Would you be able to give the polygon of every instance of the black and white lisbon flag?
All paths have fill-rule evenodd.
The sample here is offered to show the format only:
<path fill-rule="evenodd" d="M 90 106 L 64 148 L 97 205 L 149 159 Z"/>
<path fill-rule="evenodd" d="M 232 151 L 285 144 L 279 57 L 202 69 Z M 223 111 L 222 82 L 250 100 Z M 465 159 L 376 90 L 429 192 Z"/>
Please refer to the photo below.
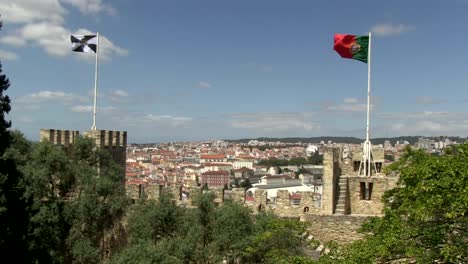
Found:
<path fill-rule="evenodd" d="M 95 35 L 71 35 L 72 50 L 76 52 L 85 52 L 89 53 L 93 52 L 96 53 L 97 47 L 97 36 Z"/>

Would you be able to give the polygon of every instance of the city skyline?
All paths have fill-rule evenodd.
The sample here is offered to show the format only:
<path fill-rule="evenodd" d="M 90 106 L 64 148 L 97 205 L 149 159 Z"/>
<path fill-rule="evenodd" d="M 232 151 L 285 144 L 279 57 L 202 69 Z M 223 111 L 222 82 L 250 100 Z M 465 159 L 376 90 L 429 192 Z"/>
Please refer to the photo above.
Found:
<path fill-rule="evenodd" d="M 278 137 L 350 136 L 364 138 L 366 121 L 367 65 L 362 62 L 342 59 L 333 49 L 333 34 L 340 33 L 363 35 L 372 32 L 372 92 L 371 137 L 391 137 L 405 135 L 437 136 L 441 135 L 466 137 L 468 125 L 468 111 L 463 107 L 468 100 L 468 92 L 465 88 L 468 81 L 467 53 L 463 44 L 467 42 L 466 32 L 468 1 L 461 0 L 439 1 L 397 1 L 387 2 L 363 1 L 359 3 L 336 1 L 255 1 L 222 2 L 209 0 L 193 2 L 141 1 L 137 4 L 128 0 L 105 1 L 97 0 L 0 0 L 0 12 L 4 25 L 0 35 L 0 59 L 12 85 L 7 92 L 12 100 L 12 110 L 8 116 L 15 129 L 20 129 L 29 139 L 38 140 L 40 127 L 86 131 L 91 128 L 94 79 L 94 54 L 73 53 L 70 41 L 70 34 L 91 34 L 98 31 L 101 35 L 97 129 L 128 130 L 128 141 L 138 143 L 151 142 Z"/>

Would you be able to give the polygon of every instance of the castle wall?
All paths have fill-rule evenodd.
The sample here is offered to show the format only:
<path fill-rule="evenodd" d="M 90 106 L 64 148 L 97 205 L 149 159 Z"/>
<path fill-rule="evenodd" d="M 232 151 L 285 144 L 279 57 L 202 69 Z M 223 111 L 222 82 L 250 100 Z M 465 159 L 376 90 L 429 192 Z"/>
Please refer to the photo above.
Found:
<path fill-rule="evenodd" d="M 40 129 L 40 141 L 42 141 L 46 140 L 50 142 L 55 145 L 62 145 L 66 148 L 73 144 L 78 136 L 79 136 L 79 131 L 70 130 L 48 129 Z"/>
<path fill-rule="evenodd" d="M 123 168 L 124 168 L 123 173 L 125 173 L 126 159 L 127 134 L 127 131 L 96 130 L 92 130 L 84 132 L 84 136 L 88 137 L 94 140 L 97 147 L 105 149 L 110 152 L 116 162 Z"/>
<path fill-rule="evenodd" d="M 337 148 L 333 148 L 327 147 L 324 151 L 324 157 L 323 164 L 324 162 L 323 175 L 323 188 L 322 205 L 321 212 L 324 214 L 333 214 L 335 209 L 336 203 L 336 190 L 337 180 L 340 174 L 339 161 L 339 152 Z"/>
<path fill-rule="evenodd" d="M 303 217 L 309 224 L 308 231 L 317 239 L 324 243 L 334 241 L 340 244 L 344 244 L 352 242 L 358 240 L 362 238 L 362 234 L 358 233 L 358 229 L 360 228 L 363 223 L 369 219 L 369 217 L 360 216 L 340 215 L 316 215 L 310 214 Z"/>
<path fill-rule="evenodd" d="M 383 204 L 382 199 L 384 192 L 395 187 L 397 183 L 398 177 L 382 176 L 367 177 L 363 176 L 345 176 L 348 178 L 349 198 L 350 208 L 351 214 L 364 215 L 382 215 L 383 211 Z M 365 182 L 372 183 L 372 190 L 370 200 L 366 200 L 362 199 L 361 188 L 361 183 L 367 183 Z"/>

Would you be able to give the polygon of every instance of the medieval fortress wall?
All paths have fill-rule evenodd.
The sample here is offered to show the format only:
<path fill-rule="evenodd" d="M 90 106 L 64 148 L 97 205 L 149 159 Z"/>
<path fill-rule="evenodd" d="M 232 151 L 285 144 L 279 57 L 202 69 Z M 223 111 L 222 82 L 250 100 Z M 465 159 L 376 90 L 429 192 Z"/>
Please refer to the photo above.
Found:
<path fill-rule="evenodd" d="M 327 147 L 324 151 L 323 192 L 319 194 L 308 191 L 291 194 L 286 190 L 278 190 L 276 198 L 272 201 L 267 198 L 267 190 L 259 189 L 249 196 L 243 188 L 235 188 L 230 190 L 214 189 L 204 190 L 199 187 L 190 187 L 173 185 L 169 186 L 148 183 L 132 184 L 126 184 L 127 194 L 133 200 L 144 198 L 158 200 L 162 192 L 170 192 L 179 206 L 193 206 L 193 197 L 202 192 L 213 192 L 215 196 L 215 204 L 221 204 L 227 200 L 232 200 L 240 203 L 252 209 L 253 213 L 263 212 L 272 212 L 279 216 L 299 218 L 310 223 L 310 233 L 322 242 L 333 241 L 340 243 L 345 243 L 361 238 L 356 229 L 369 217 L 382 215 L 383 208 L 382 197 L 384 192 L 396 186 L 398 177 L 385 175 L 381 169 L 384 165 L 383 150 L 379 149 L 373 149 L 374 160 L 380 163 L 378 168 L 373 170 L 372 176 L 358 176 L 358 170 L 362 157 L 362 150 L 339 147 Z M 124 172 L 125 168 L 127 137 L 127 131 L 93 130 L 84 132 L 85 136 L 93 139 L 97 147 L 109 150 Z M 60 145 L 66 148 L 73 144 L 79 135 L 79 131 L 48 129 L 40 129 L 40 140 L 47 140 L 56 145 Z"/>
<path fill-rule="evenodd" d="M 126 158 L 127 136 L 127 131 L 98 130 L 92 130 L 83 132 L 85 137 L 91 138 L 95 143 L 98 148 L 102 148 L 108 150 L 121 169 L 123 178 L 125 175 Z M 76 141 L 81 132 L 74 130 L 46 129 L 40 129 L 40 141 L 46 140 L 53 144 L 62 146 L 66 149 L 70 147 Z"/>
<path fill-rule="evenodd" d="M 164 190 L 172 194 L 177 204 L 183 206 L 193 206 L 193 197 L 202 192 L 214 192 L 216 198 L 214 203 L 219 204 L 227 200 L 234 200 L 252 209 L 253 213 L 263 212 L 272 212 L 281 217 L 288 217 L 299 218 L 310 223 L 310 233 L 323 242 L 334 240 L 339 243 L 346 243 L 361 238 L 357 230 L 366 219 L 373 216 L 381 216 L 383 212 L 382 196 L 384 192 L 396 186 L 398 178 L 394 176 L 386 176 L 380 169 L 377 173 L 374 168 L 372 176 L 359 176 L 355 166 L 361 162 L 362 151 L 356 150 L 346 150 L 336 147 L 325 148 L 324 157 L 323 188 L 322 194 L 310 192 L 299 192 L 291 195 L 287 190 L 278 190 L 275 201 L 267 200 L 267 190 L 257 189 L 251 196 L 242 188 L 234 188 L 230 190 L 217 189 L 203 190 L 199 187 L 167 186 L 145 183 L 141 184 L 127 185 L 127 195 L 134 200 L 142 198 L 151 199 L 157 199 Z M 375 160 L 383 165 L 383 150 L 375 149 L 373 152 Z"/>

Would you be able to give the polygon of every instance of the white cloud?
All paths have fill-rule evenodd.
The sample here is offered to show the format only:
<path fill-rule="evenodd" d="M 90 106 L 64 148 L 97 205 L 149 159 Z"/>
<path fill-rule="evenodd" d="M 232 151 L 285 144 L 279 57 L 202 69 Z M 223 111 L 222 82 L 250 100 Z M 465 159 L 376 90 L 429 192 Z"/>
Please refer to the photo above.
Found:
<path fill-rule="evenodd" d="M 62 91 L 39 91 L 41 92 L 34 93 L 19 97 L 16 102 L 20 104 L 38 104 L 51 101 L 60 102 L 63 104 L 69 104 L 75 102 L 86 102 L 90 99 L 87 97 L 71 93 L 66 93 Z"/>
<path fill-rule="evenodd" d="M 113 95 L 121 97 L 127 97 L 128 95 L 129 94 L 125 91 L 123 90 L 116 90 L 112 92 Z"/>
<path fill-rule="evenodd" d="M 62 2 L 70 4 L 74 6 L 80 10 L 83 14 L 97 14 L 101 12 L 105 12 L 109 14 L 115 14 L 116 10 L 112 7 L 103 3 L 102 0 L 62 0 Z"/>
<path fill-rule="evenodd" d="M 120 116 L 113 117 L 114 120 L 127 125 L 131 126 L 135 126 L 141 128 L 142 126 L 147 127 L 168 127 L 166 126 L 174 127 L 178 127 L 186 125 L 190 123 L 193 119 L 190 117 L 177 116 L 169 115 L 145 114 L 139 114 L 135 113 L 129 114 L 128 113 Z"/>
<path fill-rule="evenodd" d="M 101 96 L 104 98 L 116 103 L 127 103 L 129 100 L 129 96 L 128 92 L 118 89 L 119 90 L 115 90 L 105 93 L 107 92 L 101 92 L 100 95 Z M 91 96 L 94 96 L 94 91 L 91 92 L 93 93 L 90 93 Z"/>
<path fill-rule="evenodd" d="M 429 136 L 450 135 L 454 135 L 466 136 L 466 131 L 468 128 L 468 119 L 460 122 L 454 122 L 449 120 L 441 121 L 428 121 L 421 121 L 410 123 L 400 123 L 390 124 L 389 130 L 397 134 L 414 135 L 425 135 Z"/>
<path fill-rule="evenodd" d="M 13 1 L 9 0 L 0 0 L 0 8 L 2 15 L 2 19 L 7 23 L 31 23 L 39 21 L 47 21 L 57 23 L 63 23 L 64 17 L 68 12 L 65 8 L 63 8 L 58 0 L 17 0 Z"/>
<path fill-rule="evenodd" d="M 271 112 L 267 113 L 258 113 L 240 114 L 232 115 L 228 123 L 231 127 L 238 128 L 248 129 L 267 132 L 289 132 L 293 133 L 305 131 L 312 131 L 317 130 L 321 127 L 310 119 L 315 115 L 312 113 L 299 113 L 277 112 Z"/>
<path fill-rule="evenodd" d="M 65 15 L 69 12 L 61 4 L 59 0 L 16 0 L 14 4 L 10 1 L 0 0 L 0 9 L 6 22 L 19 24 L 19 27 L 11 31 L 8 35 L 1 38 L 0 42 L 14 47 L 35 46 L 42 48 L 48 54 L 55 56 L 66 56 L 72 54 L 70 40 L 70 34 L 94 34 L 96 33 L 86 29 L 70 30 L 63 25 L 65 21 Z M 84 13 L 96 14 L 102 12 L 112 13 L 110 6 L 103 4 L 101 0 L 62 0 L 78 8 Z M 110 60 L 114 56 L 127 56 L 129 51 L 118 46 L 104 36 L 100 36 L 100 50 L 99 55 L 102 60 Z M 93 54 L 81 54 L 76 58 L 83 59 L 94 60 Z"/>
<path fill-rule="evenodd" d="M 0 38 L 0 42 L 14 47 L 21 47 L 25 45 L 26 45 L 26 40 L 23 38 L 18 36 L 12 35 L 8 35 L 10 36 L 7 36 Z"/>
<path fill-rule="evenodd" d="M 198 87 L 203 88 L 211 88 L 212 86 L 212 84 L 206 81 L 201 81 L 198 83 Z"/>
<path fill-rule="evenodd" d="M 344 101 L 344 103 L 350 104 L 354 104 L 359 103 L 359 100 L 356 98 L 345 98 Z"/>
<path fill-rule="evenodd" d="M 383 24 L 378 24 L 372 27 L 371 31 L 377 35 L 382 36 L 393 36 L 402 34 L 410 31 L 415 30 L 415 27 L 407 25 L 400 24 L 396 25 L 389 23 L 381 23 Z"/>
<path fill-rule="evenodd" d="M 467 117 L 467 115 L 463 113 L 452 113 L 445 111 L 424 111 L 420 112 L 397 112 L 379 113 L 377 114 L 378 118 L 392 120 L 429 120 L 427 119 L 436 120 L 452 119 L 461 118 L 463 119 Z"/>
<path fill-rule="evenodd" d="M 77 105 L 69 108 L 70 111 L 80 113 L 89 113 L 93 112 L 93 105 Z M 97 106 L 97 112 L 100 113 L 107 113 L 112 112 L 116 110 L 116 108 L 112 106 Z"/>
<path fill-rule="evenodd" d="M 393 132 L 394 134 L 407 135 L 425 135 L 429 136 L 444 135 L 454 135 L 466 136 L 466 132 L 468 128 L 468 113 L 440 111 L 425 111 L 421 112 L 406 112 L 384 113 L 377 114 L 377 118 L 384 119 L 387 126 L 387 130 Z"/>
<path fill-rule="evenodd" d="M 0 49 L 0 60 L 16 60 L 18 59 L 18 55 L 15 53 L 3 50 Z"/>
<path fill-rule="evenodd" d="M 362 112 L 367 111 L 367 101 L 356 99 L 358 98 L 345 98 L 342 104 L 337 104 L 331 103 L 322 105 L 322 110 L 327 111 L 333 111 L 354 112 Z M 376 99 L 378 98 L 371 98 L 371 102 L 370 107 L 371 110 L 375 107 L 375 103 L 371 103 L 379 100 Z"/>

